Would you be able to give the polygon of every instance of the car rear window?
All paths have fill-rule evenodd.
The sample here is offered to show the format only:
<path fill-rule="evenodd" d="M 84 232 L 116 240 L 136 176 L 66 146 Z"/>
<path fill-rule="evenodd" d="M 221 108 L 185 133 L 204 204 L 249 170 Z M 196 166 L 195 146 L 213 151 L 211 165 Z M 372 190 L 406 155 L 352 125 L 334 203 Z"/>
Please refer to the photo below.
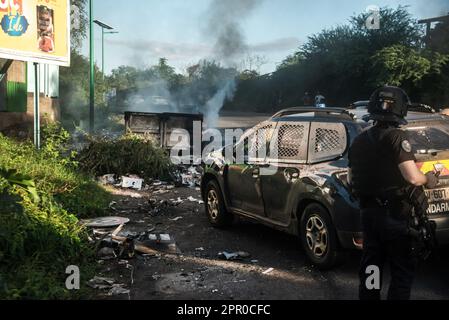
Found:
<path fill-rule="evenodd" d="M 413 148 L 416 152 L 423 150 L 439 150 L 437 151 L 449 150 L 449 126 L 442 125 L 438 125 L 434 127 L 417 127 L 407 128 L 409 135 L 410 142 Z"/>

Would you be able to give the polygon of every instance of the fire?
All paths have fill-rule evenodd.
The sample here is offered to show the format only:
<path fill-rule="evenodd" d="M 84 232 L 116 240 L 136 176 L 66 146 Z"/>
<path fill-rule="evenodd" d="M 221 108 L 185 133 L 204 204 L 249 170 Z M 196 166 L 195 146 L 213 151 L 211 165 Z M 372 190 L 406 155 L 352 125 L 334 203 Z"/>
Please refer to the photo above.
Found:
<path fill-rule="evenodd" d="M 7 12 L 12 15 L 21 14 L 22 14 L 22 0 L 0 0 L 0 12 Z"/>

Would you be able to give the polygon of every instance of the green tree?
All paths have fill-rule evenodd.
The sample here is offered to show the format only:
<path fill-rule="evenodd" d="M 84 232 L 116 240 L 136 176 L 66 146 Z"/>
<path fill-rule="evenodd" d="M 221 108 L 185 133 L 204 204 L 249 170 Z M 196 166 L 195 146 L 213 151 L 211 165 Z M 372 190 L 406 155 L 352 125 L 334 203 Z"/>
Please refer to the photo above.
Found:
<path fill-rule="evenodd" d="M 449 67 L 445 54 L 449 37 L 446 26 L 439 25 L 433 32 L 430 43 L 425 46 L 423 28 L 403 5 L 395 9 L 387 8 L 380 8 L 380 29 L 376 30 L 367 29 L 365 25 L 368 17 L 367 13 L 358 14 L 350 18 L 347 24 L 324 30 L 309 37 L 305 44 L 281 63 L 273 74 L 241 82 L 233 103 L 239 106 L 248 106 L 256 101 L 261 111 L 271 111 L 281 107 L 301 105 L 306 91 L 313 95 L 318 91 L 325 95 L 329 105 L 344 107 L 356 100 L 366 99 L 377 86 L 388 83 L 403 86 L 417 102 L 449 103 L 447 95 Z"/>
<path fill-rule="evenodd" d="M 71 14 L 72 24 L 73 24 L 74 20 L 78 19 L 77 24 L 72 26 L 71 35 L 71 46 L 73 50 L 77 51 L 81 50 L 82 42 L 86 37 L 88 26 L 88 15 L 86 6 L 87 4 L 87 0 L 71 0 L 71 6 L 78 8 L 74 10 L 71 10 Z"/>
<path fill-rule="evenodd" d="M 378 51 L 372 58 L 373 64 L 377 69 L 375 83 L 376 86 L 387 84 L 398 86 L 405 86 L 412 88 L 418 84 L 425 77 L 434 74 L 441 74 L 442 69 L 449 60 L 449 55 L 444 55 L 437 52 L 433 52 L 426 50 L 422 50 L 406 47 L 402 45 L 395 45 Z"/>

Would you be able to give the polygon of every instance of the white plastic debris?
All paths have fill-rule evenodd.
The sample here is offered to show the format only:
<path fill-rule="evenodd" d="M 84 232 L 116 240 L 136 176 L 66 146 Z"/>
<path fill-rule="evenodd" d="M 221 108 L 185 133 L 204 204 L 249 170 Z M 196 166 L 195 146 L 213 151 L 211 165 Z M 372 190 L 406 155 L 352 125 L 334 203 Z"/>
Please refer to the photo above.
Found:
<path fill-rule="evenodd" d="M 98 177 L 98 182 L 103 185 L 112 185 L 116 183 L 115 176 L 114 174 L 107 174 L 100 177 Z"/>
<path fill-rule="evenodd" d="M 186 199 L 191 202 L 195 202 L 199 204 L 204 204 L 204 201 L 202 200 L 197 199 L 191 196 L 190 196 Z"/>
<path fill-rule="evenodd" d="M 115 280 L 111 278 L 101 277 L 95 276 L 94 278 L 88 281 L 87 285 L 92 288 L 102 290 L 111 288 L 115 282 Z"/>
<path fill-rule="evenodd" d="M 196 168 L 192 166 L 187 169 L 187 172 L 183 173 L 180 174 L 182 180 L 182 184 L 190 187 L 191 188 L 195 188 L 200 185 L 201 178 L 201 174 L 198 172 Z"/>
<path fill-rule="evenodd" d="M 274 268 L 269 268 L 263 272 L 262 273 L 262 274 L 267 275 L 273 272 L 274 270 Z"/>
<path fill-rule="evenodd" d="M 225 252 L 221 252 L 218 254 L 219 258 L 227 260 L 235 260 L 244 259 L 250 257 L 250 254 L 246 252 L 241 251 L 237 252 L 232 252 L 232 253 L 224 251 Z"/>
<path fill-rule="evenodd" d="M 103 218 L 98 218 L 83 220 L 80 221 L 80 225 L 81 224 L 87 227 L 96 228 L 110 228 L 115 227 L 129 223 L 130 220 L 128 218 L 118 217 L 101 217 Z"/>
<path fill-rule="evenodd" d="M 160 234 L 160 240 L 163 241 L 171 241 L 171 238 L 169 234 Z"/>
<path fill-rule="evenodd" d="M 120 185 L 124 188 L 130 188 L 138 190 L 141 190 L 142 188 L 143 183 L 143 179 L 138 178 L 122 177 L 122 185 Z"/>
<path fill-rule="evenodd" d="M 130 290 L 128 289 L 123 288 L 123 285 L 118 284 L 114 284 L 108 293 L 109 296 L 113 296 L 125 294 L 130 294 Z"/>

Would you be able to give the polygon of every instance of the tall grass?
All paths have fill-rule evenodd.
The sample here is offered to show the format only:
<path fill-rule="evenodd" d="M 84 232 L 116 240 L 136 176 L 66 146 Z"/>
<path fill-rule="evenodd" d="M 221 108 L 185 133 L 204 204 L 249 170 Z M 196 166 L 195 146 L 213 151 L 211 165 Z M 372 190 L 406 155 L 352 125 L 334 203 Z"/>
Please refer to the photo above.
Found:
<path fill-rule="evenodd" d="M 23 188 L 0 175 L 0 299 L 60 299 L 77 298 L 87 293 L 83 290 L 74 292 L 65 289 L 66 267 L 70 265 L 80 266 L 82 284 L 92 275 L 94 258 L 93 249 L 88 245 L 87 236 L 78 223 L 79 218 L 102 214 L 110 202 L 110 195 L 87 176 L 79 173 L 75 163 L 68 157 L 58 153 L 56 149 L 46 144 L 41 152 L 36 151 L 31 143 L 19 143 L 0 135 L 0 168 L 7 170 L 15 169 L 19 173 L 34 181 L 38 196 L 38 200 Z"/>

